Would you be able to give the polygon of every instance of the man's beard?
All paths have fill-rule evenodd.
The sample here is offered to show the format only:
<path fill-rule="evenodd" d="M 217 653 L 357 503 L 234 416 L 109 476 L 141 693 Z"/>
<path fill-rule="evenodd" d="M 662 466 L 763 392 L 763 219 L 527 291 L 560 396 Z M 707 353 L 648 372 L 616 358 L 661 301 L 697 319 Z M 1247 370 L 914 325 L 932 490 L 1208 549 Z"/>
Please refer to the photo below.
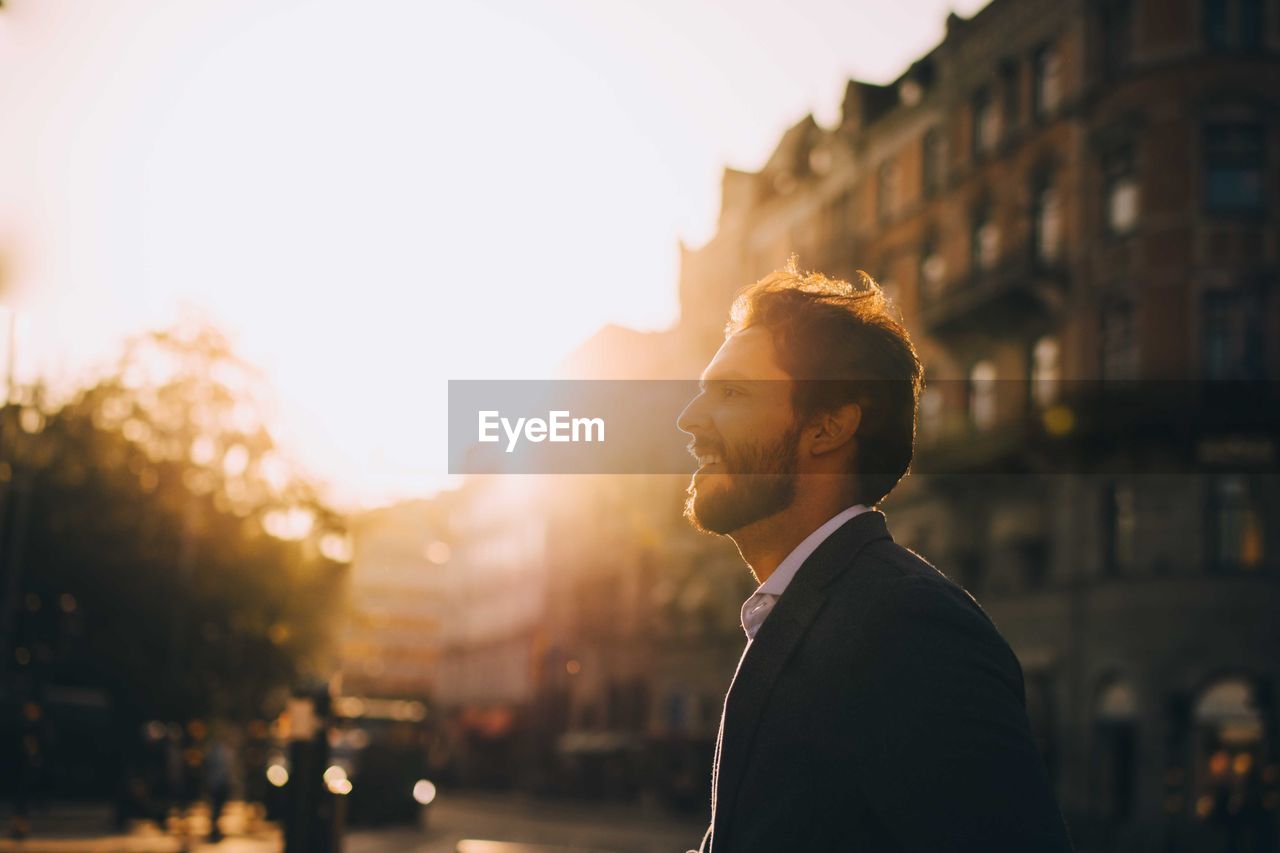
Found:
<path fill-rule="evenodd" d="M 782 511 L 792 504 L 795 494 L 800 429 L 795 427 L 771 445 L 754 443 L 732 451 L 727 445 L 720 452 L 727 484 L 700 495 L 697 490 L 696 475 L 688 487 L 683 516 L 698 530 L 705 533 L 727 534 Z"/>

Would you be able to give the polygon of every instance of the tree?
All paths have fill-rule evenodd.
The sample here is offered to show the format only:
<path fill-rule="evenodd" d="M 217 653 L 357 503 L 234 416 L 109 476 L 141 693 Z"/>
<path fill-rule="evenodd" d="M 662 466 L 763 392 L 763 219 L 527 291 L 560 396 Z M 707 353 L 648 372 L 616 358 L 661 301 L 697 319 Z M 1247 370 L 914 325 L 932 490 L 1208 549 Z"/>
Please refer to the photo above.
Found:
<path fill-rule="evenodd" d="M 206 323 L 188 321 L 129 341 L 114 371 L 55 410 L 43 405 L 38 388 L 0 416 L 0 448 L 7 455 L 13 482 L 26 488 L 23 530 L 17 530 L 19 500 L 5 501 L 6 544 L 21 532 L 22 552 L 5 561 L 6 572 L 21 571 L 20 600 L 8 603 L 17 614 L 15 676 L 32 682 L 99 686 L 109 693 L 121 719 L 268 718 L 278 711 L 290 683 L 304 676 L 326 676 L 330 634 L 338 619 L 347 548 L 344 520 L 324 503 L 313 484 L 288 467 L 260 417 L 260 377 L 233 354 L 224 337 Z"/>

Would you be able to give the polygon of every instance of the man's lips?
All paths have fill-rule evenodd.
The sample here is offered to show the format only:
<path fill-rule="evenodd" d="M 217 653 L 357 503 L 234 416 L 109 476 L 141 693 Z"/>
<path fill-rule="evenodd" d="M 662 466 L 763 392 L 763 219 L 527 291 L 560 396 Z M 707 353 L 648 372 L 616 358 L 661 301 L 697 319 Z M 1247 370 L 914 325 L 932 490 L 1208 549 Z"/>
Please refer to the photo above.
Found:
<path fill-rule="evenodd" d="M 709 450 L 702 448 L 691 448 L 690 451 L 695 457 L 698 463 L 697 473 L 701 473 L 715 468 L 718 466 L 722 468 L 724 462 L 723 457 L 719 452 Z"/>

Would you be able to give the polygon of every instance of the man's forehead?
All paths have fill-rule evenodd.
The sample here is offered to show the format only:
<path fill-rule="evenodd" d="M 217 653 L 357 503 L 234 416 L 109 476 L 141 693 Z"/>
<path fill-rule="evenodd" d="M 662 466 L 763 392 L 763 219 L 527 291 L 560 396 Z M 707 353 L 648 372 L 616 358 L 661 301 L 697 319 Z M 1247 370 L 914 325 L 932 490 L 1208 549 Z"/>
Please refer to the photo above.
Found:
<path fill-rule="evenodd" d="M 783 380 L 791 378 L 777 363 L 776 352 L 770 333 L 756 326 L 732 333 L 723 343 L 702 374 L 701 381 L 760 380 Z"/>

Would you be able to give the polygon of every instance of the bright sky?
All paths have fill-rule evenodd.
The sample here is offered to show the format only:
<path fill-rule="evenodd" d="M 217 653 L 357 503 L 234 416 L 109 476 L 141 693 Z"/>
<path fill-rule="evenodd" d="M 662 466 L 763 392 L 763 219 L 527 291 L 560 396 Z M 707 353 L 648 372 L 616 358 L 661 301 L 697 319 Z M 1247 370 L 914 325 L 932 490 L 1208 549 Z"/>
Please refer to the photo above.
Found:
<path fill-rule="evenodd" d="M 972 15 L 986 0 L 790 0 L 542 0 L 362 0 L 7 0 L 0 15 L 0 299 L 23 309 L 17 370 L 25 377 L 81 378 L 111 355 L 125 334 L 172 322 L 184 308 L 206 313 L 266 375 L 277 397 L 278 434 L 293 457 L 327 484 L 341 506 L 368 505 L 430 492 L 446 484 L 445 392 L 448 378 L 548 378 L 556 361 L 605 322 L 659 329 L 676 319 L 677 239 L 699 244 L 714 231 L 722 166 L 758 169 L 786 128 L 809 112 L 830 126 L 850 75 L 883 83 L 941 39 L 948 9 Z"/>

